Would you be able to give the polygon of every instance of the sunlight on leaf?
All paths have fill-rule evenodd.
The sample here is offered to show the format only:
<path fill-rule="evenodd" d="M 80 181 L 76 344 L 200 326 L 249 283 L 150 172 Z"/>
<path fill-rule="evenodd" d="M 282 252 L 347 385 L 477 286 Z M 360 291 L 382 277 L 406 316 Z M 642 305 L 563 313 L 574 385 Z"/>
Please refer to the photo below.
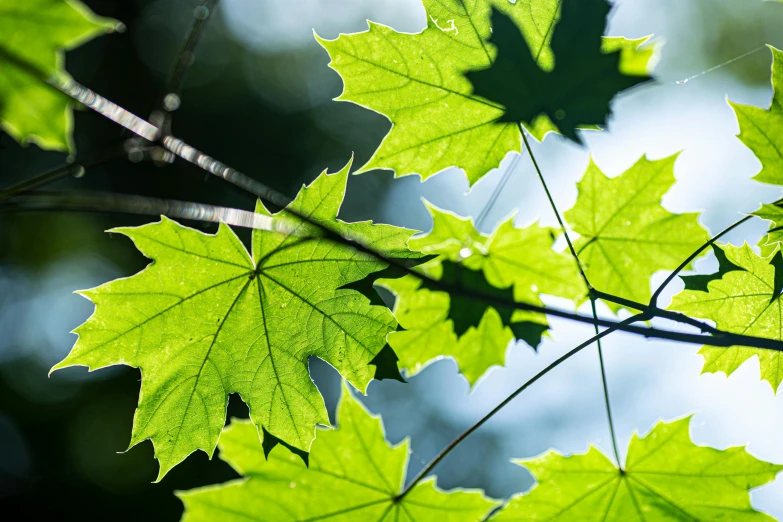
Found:
<path fill-rule="evenodd" d="M 0 0 L 0 124 L 3 130 L 22 143 L 35 142 L 43 148 L 67 151 L 72 150 L 72 101 L 17 65 L 15 60 L 22 60 L 51 75 L 64 75 L 64 50 L 72 49 L 97 36 L 113 30 L 118 22 L 96 16 L 83 4 L 75 0 Z"/>
<path fill-rule="evenodd" d="M 375 371 L 372 362 L 385 345 L 385 336 L 397 326 L 387 307 L 371 305 L 359 292 L 339 288 L 385 268 L 387 263 L 327 239 L 254 230 L 251 256 L 228 225 L 221 225 L 216 235 L 206 235 L 164 218 L 161 222 L 139 227 L 113 230 L 129 237 L 153 263 L 140 273 L 82 293 L 97 305 L 95 314 L 74 332 L 80 336 L 70 355 L 53 369 L 83 364 L 92 370 L 119 363 L 140 368 L 143 376 L 139 406 L 135 416 L 131 446 L 150 438 L 161 465 L 159 478 L 197 448 L 212 454 L 224 424 L 228 393 L 239 393 L 250 409 L 251 420 L 277 438 L 300 450 L 309 451 L 316 425 L 330 422 L 321 397 L 308 374 L 308 358 L 314 355 L 329 363 L 360 390 L 365 390 Z M 311 185 L 303 188 L 289 207 L 316 222 L 336 224 L 342 233 L 360 238 L 391 255 L 404 251 L 412 231 L 368 222 L 350 224 L 335 220 L 344 195 L 350 164 L 337 174 L 319 176 Z M 280 213 L 298 226 L 308 225 L 291 214 Z M 259 202 L 258 212 L 268 213 Z"/>
<path fill-rule="evenodd" d="M 746 146 L 751 149 L 762 164 L 762 170 L 753 178 L 761 182 L 779 185 L 783 185 L 783 52 L 770 46 L 773 57 L 771 79 L 773 90 L 773 98 L 769 109 L 764 109 L 757 107 L 729 102 L 736 114 L 741 131 L 739 137 Z"/>
<path fill-rule="evenodd" d="M 748 491 L 772 481 L 783 466 L 758 460 L 739 447 L 720 450 L 693 444 L 689 435 L 689 417 L 667 423 L 660 421 L 644 438 L 635 433 L 629 445 L 625 467 L 622 471 L 594 445 L 585 453 L 567 457 L 553 451 L 532 459 L 515 461 L 530 471 L 538 483 L 530 491 L 512 498 L 509 503 L 493 520 L 498 522 L 571 520 L 583 522 L 694 522 L 698 521 L 773 522 L 773 518 L 752 508 Z"/>
<path fill-rule="evenodd" d="M 600 291 L 644 303 L 651 299 L 650 278 L 658 270 L 673 270 L 694 251 L 709 239 L 708 231 L 698 223 L 698 213 L 674 214 L 661 206 L 661 199 L 675 182 L 674 173 L 676 155 L 658 160 L 641 159 L 624 173 L 614 178 L 607 178 L 592 160 L 583 178 L 578 184 L 578 196 L 575 206 L 563 214 L 571 228 L 582 236 L 574 245 L 591 284 Z M 616 311 L 619 307 L 612 303 L 606 303 Z"/>
<path fill-rule="evenodd" d="M 695 290 L 687 289 L 674 296 L 670 309 L 715 322 L 717 327 L 725 331 L 779 340 L 783 340 L 783 306 L 780 299 L 779 283 L 783 270 L 783 261 L 777 248 L 774 254 L 764 257 L 757 255 L 748 244 L 741 247 L 727 245 L 719 247 L 733 268 L 724 266 L 707 285 L 707 289 Z M 723 372 L 730 375 L 749 359 L 758 355 L 761 371 L 761 378 L 769 382 L 775 391 L 783 380 L 783 354 L 777 351 L 735 346 L 728 348 L 705 346 L 698 352 L 704 357 L 703 373 Z"/>
<path fill-rule="evenodd" d="M 336 40 L 317 39 L 331 57 L 330 66 L 338 72 L 344 81 L 344 89 L 338 100 L 350 101 L 385 115 L 394 125 L 368 163 L 359 172 L 375 169 L 392 169 L 397 176 L 419 174 L 423 179 L 452 166 L 463 168 L 471 185 L 497 166 L 509 151 L 521 151 L 521 137 L 516 124 L 498 122 L 503 114 L 502 107 L 472 93 L 472 86 L 464 76 L 465 72 L 489 66 L 494 58 L 495 50 L 487 44 L 490 36 L 490 12 L 493 7 L 509 16 L 522 33 L 529 48 L 535 50 L 536 61 L 543 69 L 551 69 L 555 59 L 548 43 L 559 13 L 559 0 L 534 0 L 512 3 L 507 0 L 423 0 L 427 16 L 427 27 L 420 33 L 399 33 L 388 27 L 369 21 L 369 31 L 339 36 Z M 610 52 L 622 47 L 621 70 L 637 73 L 650 64 L 653 54 L 648 46 L 635 50 L 645 39 L 633 41 L 611 39 L 605 44 Z M 549 121 L 539 120 L 530 131 L 540 139 L 554 129 Z"/>
<path fill-rule="evenodd" d="M 220 456 L 245 478 L 219 485 L 178 493 L 186 507 L 182 522 L 267 520 L 283 522 L 329 520 L 352 522 L 375 521 L 395 521 L 480 522 L 496 503 L 477 490 L 442 491 L 435 484 L 434 477 L 416 485 L 402 501 L 394 500 L 403 488 L 409 453 L 407 440 L 393 448 L 385 440 L 380 418 L 371 415 L 344 387 L 337 414 L 338 429 L 320 431 L 314 443 L 309 469 L 294 455 L 281 448 L 273 450 L 267 462 L 259 444 L 257 430 L 249 423 L 235 420 L 225 430 L 220 442 Z"/>

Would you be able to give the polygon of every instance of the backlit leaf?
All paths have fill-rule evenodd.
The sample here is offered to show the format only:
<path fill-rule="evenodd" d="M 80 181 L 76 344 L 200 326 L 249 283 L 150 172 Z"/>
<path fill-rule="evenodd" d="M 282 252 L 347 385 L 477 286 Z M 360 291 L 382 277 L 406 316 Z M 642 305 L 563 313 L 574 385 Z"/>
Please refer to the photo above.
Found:
<path fill-rule="evenodd" d="M 385 115 L 394 125 L 368 163 L 361 168 L 361 172 L 379 168 L 395 170 L 397 177 L 416 173 L 426 178 L 453 165 L 464 169 L 471 185 L 499 163 L 509 151 L 521 151 L 521 137 L 516 124 L 498 122 L 503 114 L 502 107 L 472 93 L 472 86 L 463 73 L 489 66 L 494 58 L 495 49 L 487 43 L 490 35 L 490 12 L 493 7 L 511 17 L 535 55 L 537 64 L 550 70 L 555 61 L 549 43 L 551 32 L 559 16 L 560 0 L 531 0 L 512 3 L 507 0 L 423 0 L 428 26 L 419 33 L 399 33 L 386 26 L 369 22 L 369 31 L 339 36 L 336 40 L 317 39 L 331 56 L 331 67 L 340 74 L 344 82 L 344 91 L 338 99 L 353 102 Z M 650 48 L 636 49 L 644 40 L 607 39 L 604 45 L 609 52 L 622 47 L 621 69 L 628 73 L 646 72 L 652 56 Z M 554 128 L 549 120 L 540 119 L 530 130 L 539 139 Z"/>
<path fill-rule="evenodd" d="M 72 130 L 71 100 L 19 66 L 18 61 L 25 62 L 50 75 L 64 75 L 64 51 L 78 46 L 94 37 L 112 30 L 117 22 L 95 16 L 85 5 L 76 0 L 0 0 L 0 124 L 2 129 L 21 142 L 33 141 L 45 149 L 68 150 L 72 148 L 71 134 Z"/>
<path fill-rule="evenodd" d="M 779 250 L 768 256 L 760 257 L 746 243 L 742 248 L 729 245 L 719 247 L 734 267 L 731 271 L 724 267 L 708 285 L 706 290 L 685 290 L 674 296 L 670 309 L 680 311 L 691 316 L 714 321 L 719 329 L 731 332 L 779 340 L 783 340 L 783 308 L 780 298 L 780 279 L 783 274 L 783 260 Z M 735 346 L 728 348 L 705 346 L 699 352 L 705 359 L 703 373 L 725 372 L 728 376 L 754 355 L 759 357 L 761 377 L 772 385 L 773 390 L 777 390 L 783 378 L 783 354 L 778 351 Z"/>
<path fill-rule="evenodd" d="M 709 239 L 708 231 L 698 223 L 698 213 L 674 214 L 661 206 L 661 199 L 674 183 L 674 166 L 676 155 L 664 159 L 651 161 L 644 157 L 624 173 L 614 178 L 606 177 L 592 161 L 578 186 L 578 197 L 575 206 L 564 214 L 571 228 L 582 236 L 574 243 L 590 283 L 598 290 L 646 304 L 651 299 L 650 278 L 658 270 L 672 270 Z"/>
<path fill-rule="evenodd" d="M 252 421 L 278 439 L 302 451 L 309 451 L 316 424 L 329 424 L 322 398 L 308 374 L 308 357 L 315 356 L 327 361 L 355 386 L 364 391 L 376 371 L 372 363 L 385 344 L 385 336 L 397 326 L 387 307 L 371 305 L 364 295 L 341 287 L 387 266 L 371 256 L 323 238 L 255 230 L 250 254 L 228 226 L 221 225 L 216 235 L 203 234 L 164 218 L 160 223 L 114 230 L 131 238 L 142 253 L 154 261 L 143 272 L 82 293 L 97 305 L 94 315 L 74 332 L 80 336 L 70 355 L 53 369 L 82 364 L 92 370 L 119 363 L 142 369 L 142 391 L 134 422 L 131 446 L 150 438 L 161 465 L 160 477 L 197 448 L 211 455 L 224 425 L 228 394 L 236 392 L 248 404 Z M 360 238 L 391 255 L 404 251 L 412 231 L 368 222 L 349 224 L 337 220 L 350 165 L 337 174 L 321 176 L 301 191 L 289 207 L 317 222 L 337 225 L 343 233 Z M 286 212 L 277 214 L 302 228 L 306 225 Z M 269 214 L 259 203 L 258 212 Z"/>
<path fill-rule="evenodd" d="M 178 493 L 185 505 L 184 522 L 211 522 L 217 520 L 228 522 L 253 520 L 283 522 L 326 520 L 353 522 L 375 521 L 424 522 L 480 522 L 496 503 L 475 490 L 441 491 L 435 484 L 435 478 L 421 481 L 399 502 L 394 499 L 402 491 L 409 455 L 407 440 L 393 448 L 385 440 L 380 418 L 371 416 L 345 387 L 337 415 L 338 429 L 320 431 L 314 443 L 309 469 L 295 456 L 281 448 L 273 450 L 267 463 L 258 440 L 258 434 L 253 424 L 235 420 L 225 430 L 220 442 L 220 457 L 246 478 L 224 484 Z"/>
<path fill-rule="evenodd" d="M 693 522 L 702 521 L 773 522 L 773 518 L 764 513 L 754 510 L 750 503 L 749 490 L 772 481 L 783 467 L 758 460 L 739 447 L 720 450 L 693 444 L 689 436 L 689 417 L 668 423 L 658 422 L 644 438 L 635 434 L 629 445 L 626 464 L 622 472 L 597 447 L 591 446 L 586 453 L 567 457 L 553 451 L 533 459 L 516 461 L 532 473 L 537 483 L 529 492 L 513 497 L 509 503 L 493 520 L 499 522 L 522 521 L 639 522 Z"/>

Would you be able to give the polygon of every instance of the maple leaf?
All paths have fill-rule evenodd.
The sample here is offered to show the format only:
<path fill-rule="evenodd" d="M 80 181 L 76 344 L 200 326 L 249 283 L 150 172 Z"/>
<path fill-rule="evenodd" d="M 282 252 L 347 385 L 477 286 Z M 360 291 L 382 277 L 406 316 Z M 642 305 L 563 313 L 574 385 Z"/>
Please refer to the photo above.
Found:
<path fill-rule="evenodd" d="M 220 457 L 246 478 L 224 484 L 177 493 L 186 506 L 182 522 L 268 520 L 287 522 L 311 520 L 374 521 L 402 521 L 479 522 L 497 503 L 476 490 L 443 491 L 437 488 L 434 477 L 420 482 L 401 501 L 396 498 L 403 488 L 409 454 L 407 440 L 393 448 L 385 441 L 381 420 L 370 414 L 344 386 L 337 413 L 338 429 L 320 431 L 314 443 L 309 469 L 295 456 L 279 450 L 270 453 L 268 463 L 258 441 L 258 433 L 251 423 L 235 420 L 225 429 L 220 441 Z"/>
<path fill-rule="evenodd" d="M 504 221 L 489 236 L 478 231 L 470 218 L 464 218 L 426 203 L 433 218 L 433 227 L 428 233 L 412 237 L 408 242 L 409 249 L 438 257 L 422 265 L 423 272 L 445 284 L 504 299 L 541 305 L 540 294 L 559 296 L 575 300 L 585 295 L 586 290 L 581 281 L 576 265 L 568 255 L 553 251 L 553 230 L 535 224 L 525 228 L 515 228 L 513 215 Z M 508 343 L 519 338 L 535 348 L 548 328 L 546 318 L 538 314 L 515 310 L 511 307 L 490 306 L 485 302 L 455 293 L 449 295 L 441 286 L 410 276 L 395 280 L 379 280 L 379 284 L 395 293 L 394 315 L 403 330 L 391 333 L 387 340 L 410 375 L 415 375 L 430 363 L 443 357 L 453 357 L 469 383 L 474 384 L 491 366 L 503 364 Z"/>
<path fill-rule="evenodd" d="M 596 447 L 590 446 L 587 452 L 567 457 L 553 451 L 533 459 L 515 461 L 532 472 L 537 484 L 528 492 L 515 497 L 492 519 L 496 522 L 574 520 L 585 522 L 628 522 L 725 520 L 755 522 L 772 522 L 774 518 L 751 507 L 748 490 L 772 481 L 783 466 L 758 460 L 739 447 L 718 450 L 693 444 L 688 434 L 690 417 L 667 423 L 659 421 L 645 437 L 634 435 L 629 445 L 626 465 L 622 471 Z"/>
<path fill-rule="evenodd" d="M 509 151 L 521 151 L 521 134 L 516 124 L 499 122 L 504 113 L 501 106 L 472 93 L 472 86 L 463 73 L 491 65 L 496 51 L 487 42 L 490 35 L 490 10 L 494 8 L 508 15 L 521 30 L 530 49 L 535 50 L 536 62 L 544 68 L 550 67 L 554 60 L 549 45 L 551 31 L 559 16 L 560 0 L 534 0 L 512 3 L 507 0 L 422 0 L 427 16 L 427 27 L 419 33 L 399 33 L 386 26 L 370 22 L 368 31 L 340 36 L 334 40 L 317 39 L 331 57 L 330 66 L 338 72 L 344 81 L 344 89 L 338 100 L 350 101 L 385 115 L 394 124 L 371 159 L 358 172 L 380 168 L 393 170 L 397 176 L 419 174 L 423 179 L 452 166 L 463 168 L 471 185 L 497 166 Z M 605 51 L 621 50 L 621 69 L 628 74 L 646 74 L 653 57 L 653 49 L 639 47 L 648 39 L 605 38 Z M 536 122 L 531 131 L 539 139 L 556 128 L 545 118 Z"/>
<path fill-rule="evenodd" d="M 74 332 L 80 336 L 69 356 L 52 370 L 80 364 L 93 370 L 117 363 L 141 368 L 142 388 L 130 446 L 151 438 L 161 467 L 159 478 L 197 448 L 212 454 L 225 421 L 228 394 L 237 392 L 249 406 L 251 420 L 277 439 L 307 453 L 317 424 L 329 424 L 322 398 L 308 374 L 308 358 L 315 355 L 330 364 L 362 391 L 373 377 L 373 364 L 396 324 L 388 308 L 373 305 L 357 291 L 339 288 L 386 267 L 386 263 L 352 248 L 320 237 L 254 230 L 251 256 L 230 228 L 222 223 L 216 235 L 203 234 L 164 218 L 157 224 L 113 230 L 129 237 L 153 263 L 140 273 L 81 293 L 96 304 L 95 314 Z M 400 255 L 413 231 L 365 222 L 351 224 L 336 220 L 351 164 L 332 176 L 324 173 L 302 190 L 288 208 L 316 223 L 328 223 L 350 237 L 359 237 L 390 255 Z M 302 227 L 313 226 L 284 211 L 276 215 Z M 259 202 L 257 212 L 270 214 Z"/>
<path fill-rule="evenodd" d="M 779 250 L 768 256 L 762 257 L 756 254 L 748 244 L 739 247 L 730 245 L 720 246 L 729 264 L 723 264 L 704 288 L 689 288 L 687 277 L 685 290 L 674 296 L 670 309 L 680 311 L 691 316 L 714 321 L 719 329 L 732 333 L 737 333 L 779 340 L 783 340 L 783 306 L 780 300 L 780 292 L 783 285 L 783 258 Z M 703 373 L 725 372 L 728 376 L 754 355 L 759 357 L 761 378 L 769 382 L 775 391 L 783 380 L 783 354 L 778 351 L 734 346 L 727 348 L 704 346 L 698 351 L 704 358 Z"/>
<path fill-rule="evenodd" d="M 72 117 L 70 108 L 73 102 L 19 65 L 20 61 L 31 65 L 39 70 L 52 76 L 64 77 L 64 50 L 71 49 L 99 35 L 113 30 L 117 25 L 116 21 L 95 16 L 83 3 L 73 0 L 0 0 L 0 124 L 3 130 L 20 142 L 33 141 L 43 148 L 67 151 L 72 149 Z"/>
<path fill-rule="evenodd" d="M 675 155 L 659 160 L 648 160 L 645 156 L 623 174 L 610 179 L 591 161 L 583 178 L 578 184 L 577 204 L 563 215 L 573 230 L 582 236 L 574 244 L 588 279 L 595 288 L 604 292 L 646 304 L 651 299 L 650 278 L 656 271 L 674 269 L 695 250 L 709 239 L 708 231 L 698 223 L 698 213 L 674 214 L 661 206 L 661 199 L 674 182 Z M 611 303 L 606 303 L 615 310 L 619 307 Z"/>
<path fill-rule="evenodd" d="M 576 132 L 578 127 L 588 125 L 605 125 L 610 111 L 610 102 L 619 92 L 649 80 L 648 76 L 635 76 L 623 74 L 620 69 L 621 51 L 607 53 L 603 50 L 602 37 L 610 7 L 606 0 L 562 0 L 562 16 L 553 30 L 551 45 L 556 60 L 554 70 L 542 70 L 536 62 L 536 54 L 528 47 L 522 34 L 512 19 L 501 11 L 494 9 L 491 16 L 493 32 L 489 42 L 497 48 L 497 56 L 490 67 L 470 72 L 465 75 L 474 87 L 474 93 L 503 106 L 504 112 L 500 122 L 523 122 L 531 126 L 542 113 L 555 123 L 561 133 L 574 141 L 582 142 Z"/>
<path fill-rule="evenodd" d="M 747 147 L 751 149 L 762 164 L 762 170 L 753 178 L 761 182 L 779 185 L 783 185 L 783 84 L 783 52 L 769 45 L 773 58 L 771 80 L 773 91 L 773 98 L 769 109 L 729 102 L 736 114 L 740 128 L 739 138 Z"/>

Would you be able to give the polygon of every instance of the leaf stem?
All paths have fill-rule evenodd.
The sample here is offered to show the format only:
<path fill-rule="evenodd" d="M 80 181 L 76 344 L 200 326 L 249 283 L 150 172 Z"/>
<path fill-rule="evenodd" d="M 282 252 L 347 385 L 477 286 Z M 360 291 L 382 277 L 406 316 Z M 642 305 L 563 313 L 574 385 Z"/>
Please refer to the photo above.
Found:
<path fill-rule="evenodd" d="M 450 453 L 467 438 L 507 405 L 528 388 L 555 368 L 581 351 L 588 346 L 624 326 L 630 326 L 632 322 L 644 321 L 647 317 L 644 312 L 630 317 L 612 327 L 605 330 L 588 339 L 557 359 L 524 383 L 480 419 L 459 435 L 430 461 L 411 481 L 394 500 L 400 501 Z"/>
<path fill-rule="evenodd" d="M 572 256 L 579 270 L 579 272 L 588 290 L 596 337 L 599 333 L 599 328 L 596 304 L 596 293 L 589 281 L 584 271 L 576 251 L 570 239 L 567 229 L 554 201 L 528 140 L 524 126 L 520 122 L 519 127 L 526 148 L 550 203 L 552 209 L 559 223 L 566 240 Z M 597 350 L 599 359 L 604 403 L 613 450 L 618 467 L 622 472 L 622 467 L 620 458 L 610 402 L 607 379 L 603 355 L 601 340 L 597 338 Z"/>

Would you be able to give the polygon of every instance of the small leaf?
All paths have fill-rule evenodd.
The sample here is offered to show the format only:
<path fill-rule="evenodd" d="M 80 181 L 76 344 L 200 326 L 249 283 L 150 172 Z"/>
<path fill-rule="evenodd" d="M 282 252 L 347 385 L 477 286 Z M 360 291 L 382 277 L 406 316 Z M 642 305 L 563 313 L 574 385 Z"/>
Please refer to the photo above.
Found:
<path fill-rule="evenodd" d="M 74 332 L 80 336 L 70 355 L 53 369 L 82 364 L 92 370 L 120 363 L 140 368 L 143 376 L 139 406 L 135 416 L 131 446 L 150 438 L 161 465 L 160 477 L 198 448 L 211 455 L 224 425 L 228 393 L 239 393 L 249 407 L 251 422 L 292 447 L 308 453 L 316 425 L 330 422 L 321 397 L 308 374 L 308 358 L 315 355 L 330 364 L 362 391 L 377 372 L 378 355 L 397 324 L 386 306 L 372 306 L 362 294 L 341 288 L 388 266 L 376 258 L 325 238 L 254 230 L 251 255 L 227 225 L 221 225 L 216 235 L 203 234 L 164 218 L 160 223 L 115 230 L 131 238 L 142 253 L 154 261 L 143 272 L 82 293 L 97 305 L 95 314 Z M 336 219 L 345 191 L 350 164 L 337 174 L 319 176 L 312 184 L 302 189 L 288 208 L 313 221 L 331 225 L 347 236 L 360 238 L 389 255 L 399 257 L 413 231 L 368 222 L 345 223 Z M 305 228 L 311 225 L 282 210 L 277 216 Z M 257 212 L 270 214 L 259 202 Z"/>
<path fill-rule="evenodd" d="M 480 522 L 497 503 L 485 497 L 480 491 L 463 489 L 446 492 L 436 487 L 434 477 L 418 483 L 401 501 L 396 498 L 403 488 L 409 455 L 407 440 L 392 448 L 385 440 L 380 419 L 370 414 L 344 387 L 337 415 L 338 429 L 320 431 L 314 443 L 308 470 L 296 456 L 280 450 L 273 451 L 266 463 L 255 426 L 247 422 L 234 420 L 224 431 L 220 441 L 220 457 L 246 478 L 218 485 L 177 493 L 186 506 L 182 522 L 235 521 L 259 520 L 281 522 L 336 520 L 351 522 L 376 521 L 391 521 Z"/>
<path fill-rule="evenodd" d="M 647 75 L 626 75 L 620 69 L 622 53 L 618 50 L 606 52 L 602 37 L 610 7 L 606 0 L 562 0 L 562 15 L 554 29 L 551 44 L 556 60 L 553 70 L 542 70 L 536 62 L 537 52 L 530 49 L 511 17 L 494 8 L 491 16 L 493 32 L 489 40 L 497 49 L 497 55 L 491 66 L 467 73 L 466 77 L 474 85 L 474 94 L 504 106 L 504 113 L 499 122 L 523 122 L 532 128 L 539 116 L 544 115 L 555 124 L 557 130 L 574 141 L 582 142 L 575 130 L 584 126 L 604 126 L 610 113 L 610 102 L 619 92 L 649 80 Z M 623 70 L 634 70 L 631 66 Z"/>
<path fill-rule="evenodd" d="M 736 114 L 741 131 L 739 137 L 746 146 L 751 149 L 762 164 L 762 170 L 753 178 L 761 182 L 783 186 L 783 52 L 770 46 L 773 58 L 771 78 L 773 90 L 773 98 L 769 109 L 764 109 L 757 107 L 729 102 Z"/>
<path fill-rule="evenodd" d="M 729 245 L 721 246 L 727 260 L 735 268 L 726 272 L 724 267 L 707 284 L 706 290 L 687 289 L 674 296 L 670 309 L 680 311 L 688 315 L 714 321 L 719 329 L 734 333 L 756 336 L 783 341 L 783 304 L 780 299 L 781 271 L 783 261 L 778 250 L 772 255 L 761 258 L 746 244 L 740 248 Z M 729 375 L 739 368 L 744 362 L 754 356 L 758 356 L 762 378 L 772 385 L 773 390 L 777 389 L 783 379 L 783 353 L 777 351 L 735 346 L 728 348 L 705 346 L 698 352 L 705 358 L 703 373 L 723 372 Z"/>
<path fill-rule="evenodd" d="M 674 214 L 661 206 L 661 199 L 674 183 L 674 166 L 676 155 L 664 159 L 651 161 L 644 157 L 620 176 L 608 179 L 592 161 L 578 186 L 578 196 L 575 206 L 564 214 L 572 229 L 582 236 L 574 244 L 591 284 L 598 290 L 646 304 L 651 298 L 650 277 L 659 270 L 672 270 L 709 239 L 708 231 L 698 223 L 698 213 Z M 619 306 L 608 303 L 615 311 Z"/>
<path fill-rule="evenodd" d="M 496 522 L 573 520 L 583 522 L 688 522 L 722 520 L 738 522 L 773 522 L 773 518 L 764 513 L 754 510 L 750 503 L 749 490 L 773 481 L 783 467 L 756 459 L 740 447 L 718 450 L 693 444 L 689 436 L 689 417 L 668 423 L 658 422 L 644 438 L 634 435 L 629 445 L 626 465 L 622 472 L 599 450 L 592 445 L 586 453 L 567 457 L 552 451 L 533 459 L 516 461 L 532 473 L 538 483 L 529 492 L 514 497 L 492 520 Z"/>
<path fill-rule="evenodd" d="M 534 225 L 524 228 L 515 228 L 513 216 L 499 225 L 491 235 L 479 233 L 471 220 L 426 204 L 433 218 L 433 227 L 429 233 L 412 237 L 408 243 L 410 248 L 438 258 L 420 266 L 424 272 L 453 286 L 462 286 L 507 300 L 541 305 L 541 293 L 576 300 L 586 294 L 575 263 L 569 255 L 553 250 L 554 237 L 551 229 Z M 548 328 L 546 318 L 539 314 L 492 306 L 485 302 L 453 293 L 449 295 L 441 286 L 409 276 L 395 281 L 382 280 L 378 282 L 396 294 L 394 315 L 404 330 L 391 333 L 387 340 L 400 359 L 400 366 L 413 376 L 430 363 L 443 357 L 453 357 L 467 380 L 473 385 L 492 365 L 503 365 L 509 342 L 520 338 L 533 347 L 537 347 Z"/>
<path fill-rule="evenodd" d="M 727 257 L 725 251 L 720 247 L 713 243 L 711 246 L 719 265 L 717 272 L 713 274 L 701 275 L 703 274 L 684 276 L 680 276 L 684 283 L 686 290 L 709 292 L 709 282 L 721 279 L 726 273 L 737 270 L 741 271 L 745 269 L 732 263 Z"/>
<path fill-rule="evenodd" d="M 72 49 L 97 36 L 113 30 L 118 22 L 96 16 L 83 4 L 76 0 L 0 0 L 0 128 L 22 143 L 35 142 L 43 148 L 66 151 L 72 150 L 72 101 L 17 64 L 21 61 L 29 64 L 47 74 L 64 76 L 64 50 Z"/>

